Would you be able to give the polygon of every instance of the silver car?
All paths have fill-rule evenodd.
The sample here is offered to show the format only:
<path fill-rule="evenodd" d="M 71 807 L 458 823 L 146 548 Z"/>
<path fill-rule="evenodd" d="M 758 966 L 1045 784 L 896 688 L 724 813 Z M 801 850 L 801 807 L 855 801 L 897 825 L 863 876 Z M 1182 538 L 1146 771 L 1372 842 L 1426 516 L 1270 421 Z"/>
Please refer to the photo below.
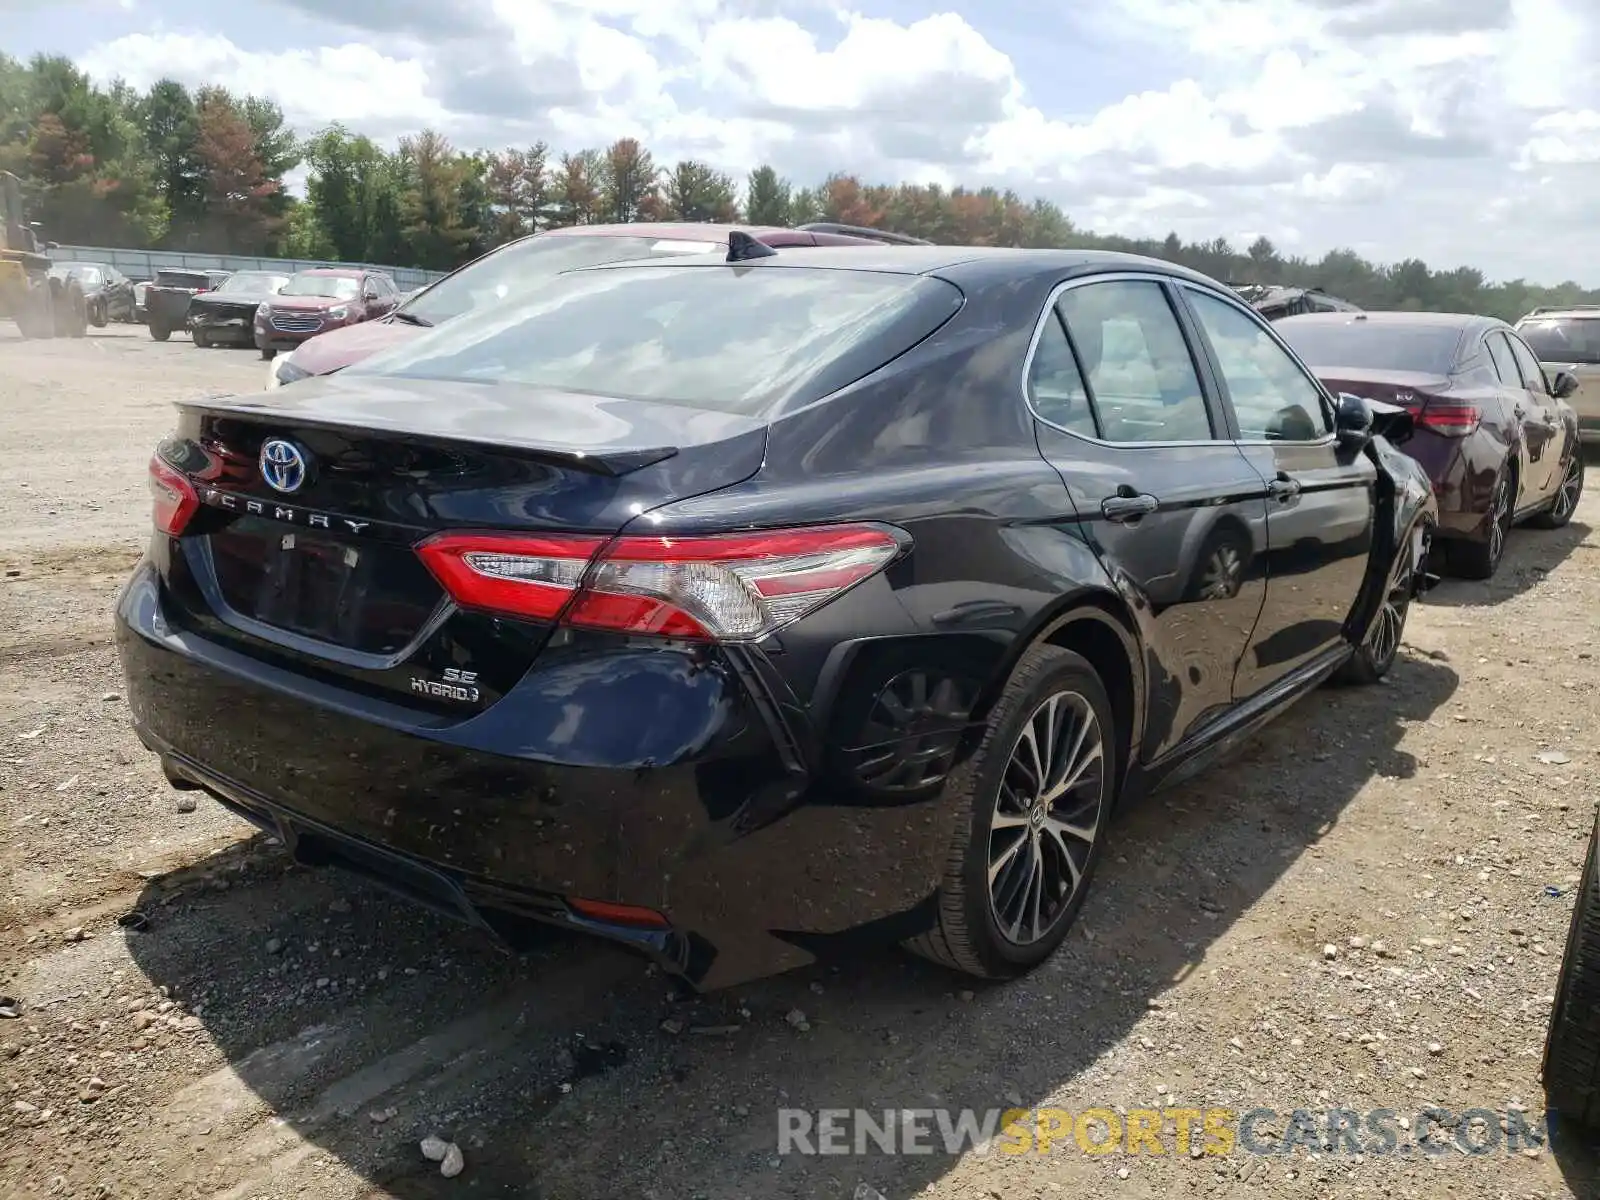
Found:
<path fill-rule="evenodd" d="M 1563 307 L 1536 308 L 1517 322 L 1515 329 L 1538 357 L 1548 377 L 1560 369 L 1569 372 L 1578 380 L 1578 389 L 1567 397 L 1567 403 L 1577 412 L 1581 439 L 1587 443 L 1600 442 L 1600 305 L 1574 305 Z"/>

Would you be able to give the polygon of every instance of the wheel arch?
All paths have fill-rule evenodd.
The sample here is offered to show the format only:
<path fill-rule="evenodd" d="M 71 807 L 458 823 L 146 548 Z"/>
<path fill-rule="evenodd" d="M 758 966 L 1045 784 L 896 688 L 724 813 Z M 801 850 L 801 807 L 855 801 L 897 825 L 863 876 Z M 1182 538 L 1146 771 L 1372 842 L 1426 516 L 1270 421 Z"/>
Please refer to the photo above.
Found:
<path fill-rule="evenodd" d="M 1087 589 L 1063 597 L 1039 615 L 1029 629 L 1019 634 L 972 710 L 973 725 L 985 722 L 1024 654 L 1033 646 L 1047 644 L 1073 651 L 1089 662 L 1101 679 L 1111 701 L 1117 728 L 1117 781 L 1120 790 L 1133 764 L 1134 749 L 1142 743 L 1145 714 L 1144 648 L 1133 615 L 1121 597 L 1105 590 Z"/>

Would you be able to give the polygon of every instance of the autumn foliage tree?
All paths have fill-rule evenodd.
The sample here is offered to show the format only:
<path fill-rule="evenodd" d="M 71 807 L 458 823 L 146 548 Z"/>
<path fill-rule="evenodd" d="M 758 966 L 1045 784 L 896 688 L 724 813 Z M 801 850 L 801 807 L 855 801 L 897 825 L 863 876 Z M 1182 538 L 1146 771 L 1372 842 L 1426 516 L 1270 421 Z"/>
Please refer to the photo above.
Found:
<path fill-rule="evenodd" d="M 256 134 L 231 96 L 220 89 L 204 89 L 195 105 L 196 125 L 195 156 L 201 170 L 204 228 L 209 244 L 220 243 L 244 254 L 263 254 L 275 246 L 284 221 L 276 212 L 276 202 L 282 190 L 281 179 L 270 178 L 260 155 Z"/>

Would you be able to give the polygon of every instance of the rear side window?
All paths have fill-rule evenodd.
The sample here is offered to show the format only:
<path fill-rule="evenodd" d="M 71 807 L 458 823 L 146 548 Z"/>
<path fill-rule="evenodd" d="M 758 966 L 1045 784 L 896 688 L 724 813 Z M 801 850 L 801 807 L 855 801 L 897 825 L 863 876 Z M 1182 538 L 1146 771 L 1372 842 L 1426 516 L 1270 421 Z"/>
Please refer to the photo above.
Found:
<path fill-rule="evenodd" d="M 1520 384 L 1518 367 L 1506 338 L 1501 332 L 1490 333 L 1486 340 L 1496 373 L 1502 382 L 1514 387 Z"/>
<path fill-rule="evenodd" d="M 1600 318 L 1541 317 L 1524 320 L 1515 328 L 1543 363 L 1600 364 Z"/>
<path fill-rule="evenodd" d="M 704 266 L 620 267 L 577 271 L 554 278 L 534 293 L 427 331 L 404 344 L 347 369 L 346 373 L 520 384 L 759 416 L 787 403 L 818 399 L 872 372 L 932 333 L 960 307 L 963 293 L 943 279 L 883 272 L 709 264 Z"/>
<path fill-rule="evenodd" d="M 1116 442 L 1207 441 L 1213 437 L 1208 410 L 1188 344 L 1161 285 L 1147 281 L 1124 280 L 1070 287 L 1056 303 L 1085 374 L 1103 439 Z"/>
<path fill-rule="evenodd" d="M 1086 436 L 1097 437 L 1099 433 L 1083 378 L 1057 312 L 1053 310 L 1047 316 L 1030 366 L 1027 386 L 1030 405 L 1041 418 L 1060 428 Z"/>

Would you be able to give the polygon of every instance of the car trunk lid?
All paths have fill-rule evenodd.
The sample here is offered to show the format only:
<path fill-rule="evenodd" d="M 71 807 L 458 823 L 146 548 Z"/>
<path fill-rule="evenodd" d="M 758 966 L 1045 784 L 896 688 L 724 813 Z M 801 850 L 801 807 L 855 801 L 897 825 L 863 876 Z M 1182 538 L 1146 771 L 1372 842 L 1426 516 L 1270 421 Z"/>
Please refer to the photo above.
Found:
<path fill-rule="evenodd" d="M 458 672 L 492 675 L 507 687 L 529 667 L 552 627 L 547 621 L 513 621 L 457 608 L 416 550 L 423 540 L 449 530 L 609 536 L 645 510 L 742 481 L 760 468 L 766 425 L 757 419 L 653 403 L 510 386 L 339 375 L 260 395 L 183 402 L 178 432 L 160 454 L 192 483 L 200 508 L 168 557 L 168 582 L 195 620 L 258 655 L 296 659 L 392 691 L 414 692 L 418 663 Z"/>
<path fill-rule="evenodd" d="M 1426 372 L 1318 367 L 1316 372 L 1329 391 L 1349 393 L 1404 408 L 1411 413 L 1416 428 L 1452 436 L 1461 436 L 1476 428 L 1482 417 L 1481 409 L 1468 396 L 1452 394 L 1456 382 L 1450 376 Z"/>

